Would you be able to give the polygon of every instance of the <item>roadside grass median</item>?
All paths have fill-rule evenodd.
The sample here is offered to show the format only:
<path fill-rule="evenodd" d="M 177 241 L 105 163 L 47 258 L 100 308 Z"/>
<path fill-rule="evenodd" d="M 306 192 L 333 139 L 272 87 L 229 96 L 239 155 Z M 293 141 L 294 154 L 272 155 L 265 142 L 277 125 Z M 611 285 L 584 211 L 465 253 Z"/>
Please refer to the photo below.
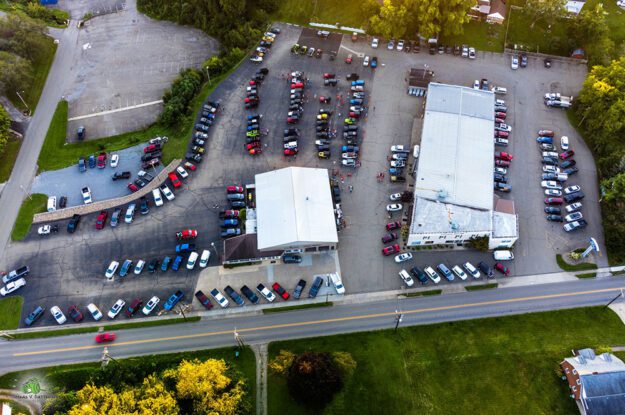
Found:
<path fill-rule="evenodd" d="M 593 307 L 406 327 L 401 327 L 394 333 L 394 318 L 388 318 L 388 329 L 384 330 L 274 342 L 269 345 L 269 363 L 284 349 L 297 354 L 307 351 L 324 352 L 348 352 L 356 362 L 354 373 L 346 379 L 343 388 L 323 411 L 314 411 L 299 404 L 289 394 L 286 378 L 270 370 L 268 374 L 268 413 L 293 415 L 322 413 L 327 414 L 534 414 L 563 415 L 577 413 L 577 408 L 566 382 L 561 379 L 559 364 L 563 358 L 571 356 L 571 349 L 625 344 L 625 326 L 612 310 L 601 307 Z"/>
<path fill-rule="evenodd" d="M 594 273 L 588 273 L 576 274 L 575 276 L 580 279 L 596 278 L 596 273 L 592 272 Z"/>
<path fill-rule="evenodd" d="M 468 291 L 476 291 L 490 289 L 496 288 L 498 287 L 498 283 L 489 283 L 487 284 L 479 285 L 475 285 L 465 286 L 465 290 Z"/>
<path fill-rule="evenodd" d="M 294 306 L 283 307 L 269 308 L 262 310 L 263 314 L 268 314 L 298 310 L 305 309 L 314 308 L 329 307 L 333 306 L 333 302 L 322 302 L 320 303 L 315 303 L 305 304 Z"/>
<path fill-rule="evenodd" d="M 165 319 L 161 320 L 159 319 L 144 321 L 139 321 L 119 324 L 105 325 L 102 326 L 104 331 L 112 331 L 128 329 L 162 326 L 175 324 L 196 322 L 201 320 L 201 317 L 196 316 L 185 318 Z M 34 331 L 29 331 L 21 333 L 12 334 L 12 339 L 19 340 L 51 337 L 98 332 L 99 327 L 83 327 L 77 326 L 73 328 L 62 330 Z M 18 323 L 19 321 L 19 314 L 18 316 Z"/>
<path fill-rule="evenodd" d="M 37 213 L 46 212 L 48 196 L 44 194 L 32 194 L 27 197 L 23 201 L 11 234 L 11 239 L 14 241 L 19 241 L 24 239 L 28 233 L 32 224 L 33 216 Z"/>
<path fill-rule="evenodd" d="M 0 330 L 13 330 L 18 328 L 23 304 L 23 296 L 11 296 L 0 300 Z"/>
<path fill-rule="evenodd" d="M 432 290 L 420 291 L 407 293 L 403 296 L 408 297 L 431 296 L 433 296 L 442 294 L 442 289 L 434 289 L 436 290 Z"/>
<path fill-rule="evenodd" d="M 556 254 L 556 260 L 558 265 L 562 270 L 570 272 L 590 270 L 593 270 L 598 268 L 596 264 L 592 263 L 583 263 L 572 265 L 567 263 L 564 259 L 561 254 Z"/>
<path fill-rule="evenodd" d="M 8 181 L 22 144 L 22 141 L 23 140 L 11 135 L 4 149 L 0 154 L 0 183 Z"/>
<path fill-rule="evenodd" d="M 191 111 L 184 122 L 175 127 L 164 127 L 157 122 L 143 129 L 114 136 L 68 144 L 66 140 L 67 136 L 68 102 L 63 100 L 59 102 L 48 131 L 39 157 L 38 164 L 40 172 L 61 169 L 77 163 L 79 158 L 102 152 L 111 152 L 121 150 L 147 141 L 158 136 L 166 136 L 170 139 L 163 148 L 163 154 L 162 161 L 163 165 L 169 164 L 172 160 L 184 157 L 194 126 L 194 121 L 203 103 L 223 79 L 227 78 L 236 67 L 219 76 L 213 78 L 211 84 L 205 83 L 200 91 L 191 103 Z M 68 133 L 75 134 L 75 130 Z"/>

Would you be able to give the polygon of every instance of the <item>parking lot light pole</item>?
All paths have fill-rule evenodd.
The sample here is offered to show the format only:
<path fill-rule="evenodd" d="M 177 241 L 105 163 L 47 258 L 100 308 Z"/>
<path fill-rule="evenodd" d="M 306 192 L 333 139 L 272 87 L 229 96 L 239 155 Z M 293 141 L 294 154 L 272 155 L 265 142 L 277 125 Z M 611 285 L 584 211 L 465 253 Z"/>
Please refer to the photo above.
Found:
<path fill-rule="evenodd" d="M 210 86 L 211 84 L 211 82 L 209 70 L 208 66 L 206 66 L 205 69 L 206 71 L 209 84 Z"/>

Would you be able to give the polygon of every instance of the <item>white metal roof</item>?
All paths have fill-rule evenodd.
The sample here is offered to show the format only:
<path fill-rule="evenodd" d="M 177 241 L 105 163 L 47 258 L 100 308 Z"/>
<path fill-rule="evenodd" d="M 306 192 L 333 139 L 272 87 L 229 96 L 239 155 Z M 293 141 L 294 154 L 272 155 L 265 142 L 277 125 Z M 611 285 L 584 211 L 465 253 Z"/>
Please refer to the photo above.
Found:
<path fill-rule="evenodd" d="M 494 94 L 489 91 L 476 90 L 467 87 L 433 83 L 429 84 L 421 141 L 421 151 L 418 161 L 417 179 L 415 185 L 415 195 L 432 200 L 438 200 L 462 206 L 492 211 L 493 201 L 493 165 L 494 143 L 493 137 L 494 119 Z"/>
<path fill-rule="evenodd" d="M 327 169 L 320 169 L 296 167 L 290 167 L 255 175 L 256 193 L 256 207 L 258 242 L 258 250 L 312 246 L 327 243 L 337 243 L 338 240 L 328 173 Z"/>
<path fill-rule="evenodd" d="M 410 232 L 412 234 L 447 233 L 470 232 L 489 232 L 492 228 L 491 212 L 487 211 L 463 207 L 457 205 L 439 202 L 417 197 L 415 201 L 413 212 L 413 217 Z"/>

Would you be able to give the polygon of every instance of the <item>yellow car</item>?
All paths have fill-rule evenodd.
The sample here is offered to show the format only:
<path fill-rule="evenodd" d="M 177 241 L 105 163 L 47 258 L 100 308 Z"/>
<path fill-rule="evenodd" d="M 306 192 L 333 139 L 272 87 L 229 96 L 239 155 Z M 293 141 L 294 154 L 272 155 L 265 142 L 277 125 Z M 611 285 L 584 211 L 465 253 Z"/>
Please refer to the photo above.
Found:
<path fill-rule="evenodd" d="M 274 39 L 270 37 L 266 36 L 261 39 L 266 42 L 273 43 L 274 41 Z"/>

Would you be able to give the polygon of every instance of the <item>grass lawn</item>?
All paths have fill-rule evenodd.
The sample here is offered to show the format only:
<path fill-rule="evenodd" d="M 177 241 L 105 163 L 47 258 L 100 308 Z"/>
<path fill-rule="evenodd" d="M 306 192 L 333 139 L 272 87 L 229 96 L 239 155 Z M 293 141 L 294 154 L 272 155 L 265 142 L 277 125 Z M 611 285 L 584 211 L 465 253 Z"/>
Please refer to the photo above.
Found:
<path fill-rule="evenodd" d="M 137 361 L 144 360 L 151 364 L 155 371 L 159 371 L 176 366 L 180 361 L 194 359 L 204 360 L 210 358 L 223 359 L 245 378 L 248 389 L 247 397 L 251 407 L 250 414 L 255 412 L 256 387 L 255 382 L 256 376 L 255 357 L 251 349 L 245 347 L 238 358 L 235 358 L 235 347 L 219 349 L 158 355 L 149 355 L 127 359 L 117 359 L 121 361 Z M 30 377 L 43 378 L 48 385 L 69 390 L 76 390 L 82 388 L 89 379 L 91 375 L 101 367 L 99 362 L 50 367 L 10 373 L 0 376 L 0 388 L 6 388 L 10 389 L 19 387 L 21 381 Z M 114 348 L 110 351 L 114 355 Z"/>
<path fill-rule="evenodd" d="M 582 263 L 574 265 L 571 265 L 564 261 L 563 256 L 557 253 L 556 260 L 558 265 L 562 270 L 572 272 L 576 271 L 593 270 L 598 268 L 596 264 L 592 263 Z"/>
<path fill-rule="evenodd" d="M 534 19 L 516 8 L 511 8 L 510 5 L 519 6 L 525 6 L 525 0 L 513 0 L 508 7 L 507 18 L 503 25 L 504 29 L 509 23 L 507 41 L 507 46 L 512 49 L 515 45 L 520 46 L 529 51 L 565 56 L 569 56 L 568 36 L 567 32 L 569 20 L 563 19 L 554 22 L 550 25 L 543 20 L 538 20 L 533 26 L 532 23 Z"/>
<path fill-rule="evenodd" d="M 576 277 L 580 279 L 594 278 L 596 277 L 596 273 L 583 273 L 581 274 L 576 274 Z"/>
<path fill-rule="evenodd" d="M 26 102 L 33 114 L 35 111 L 43 89 L 57 49 L 57 45 L 55 44 L 53 39 L 47 36 L 42 36 L 43 40 L 42 41 L 48 46 L 44 49 L 42 49 L 42 54 L 35 59 L 33 63 L 33 79 L 28 88 L 21 93 L 22 97 Z M 15 92 L 8 94 L 8 99 L 18 108 L 24 111 L 25 107 Z"/>
<path fill-rule="evenodd" d="M 156 123 L 142 130 L 99 139 L 70 144 L 66 144 L 67 130 L 67 117 L 68 105 L 66 101 L 60 101 L 55 112 L 39 157 L 38 164 L 40 171 L 57 170 L 77 163 L 79 157 L 104 151 L 109 152 L 123 149 L 146 141 L 157 136 L 168 136 L 169 140 L 163 150 L 163 163 L 166 165 L 175 159 L 184 157 L 187 145 L 193 129 L 193 120 L 207 96 L 213 91 L 222 80 L 229 76 L 233 70 L 212 79 L 212 84 L 205 83 L 201 90 L 191 104 L 191 112 L 187 121 L 183 122 L 181 127 L 175 129 L 163 127 Z"/>
<path fill-rule="evenodd" d="M 8 181 L 20 149 L 21 148 L 22 140 L 14 137 L 11 137 L 0 155 L 0 183 Z"/>
<path fill-rule="evenodd" d="M 497 288 L 498 287 L 498 283 L 488 283 L 490 284 L 465 286 L 466 291 L 475 291 L 489 289 Z"/>
<path fill-rule="evenodd" d="M 26 197 L 23 202 L 19 212 L 11 234 L 11 239 L 14 241 L 23 240 L 28 233 L 33 219 L 34 214 L 45 212 L 47 208 L 47 195 L 41 194 L 33 194 L 28 197 Z"/>
<path fill-rule="evenodd" d="M 339 25 L 359 28 L 363 28 L 367 21 L 368 17 L 358 2 L 341 2 L 329 0 L 299 1 L 301 0 L 283 0 L 280 9 L 270 16 L 275 20 L 296 23 L 302 25 L 307 25 L 312 22 L 319 23 L 332 24 L 339 23 Z"/>
<path fill-rule="evenodd" d="M 442 36 L 440 40 L 442 44 L 457 45 L 465 44 L 474 47 L 478 50 L 498 52 L 502 53 L 505 33 L 505 25 L 489 24 L 479 21 L 471 21 L 463 26 L 463 34 L 451 36 Z"/>
<path fill-rule="evenodd" d="M 19 325 L 20 316 L 23 303 L 23 296 L 11 296 L 0 300 L 0 330 L 10 330 L 17 329 Z"/>
<path fill-rule="evenodd" d="M 435 290 L 430 290 L 422 291 L 412 292 L 405 294 L 405 297 L 410 297 L 427 296 L 441 295 L 442 291 L 441 289 L 433 289 Z"/>
<path fill-rule="evenodd" d="M 146 320 L 129 323 L 114 325 L 107 325 L 103 326 L 105 331 L 110 330 L 114 331 L 142 327 L 162 326 L 167 325 L 185 323 L 196 322 L 202 319 L 198 316 L 189 317 L 185 320 L 184 318 L 179 318 L 163 320 Z M 30 331 L 22 333 L 18 333 L 11 335 L 15 339 L 28 339 L 50 337 L 86 333 L 94 333 L 98 331 L 98 327 L 77 327 L 69 329 L 61 330 L 37 331 Z"/>
<path fill-rule="evenodd" d="M 595 307 L 421 326 L 400 328 L 397 333 L 390 330 L 271 343 L 269 348 L 270 360 L 281 350 L 287 349 L 297 353 L 308 350 L 321 351 L 348 351 L 357 362 L 357 369 L 323 414 L 363 414 L 368 413 L 403 414 L 577 414 L 576 404 L 568 396 L 568 386 L 559 378 L 558 365 L 563 357 L 570 356 L 572 348 L 608 346 L 625 344 L 625 327 L 615 313 L 602 307 Z M 268 379 L 268 402 L 269 414 L 310 414 L 314 413 L 295 403 L 289 396 L 284 379 L 270 373 Z"/>

